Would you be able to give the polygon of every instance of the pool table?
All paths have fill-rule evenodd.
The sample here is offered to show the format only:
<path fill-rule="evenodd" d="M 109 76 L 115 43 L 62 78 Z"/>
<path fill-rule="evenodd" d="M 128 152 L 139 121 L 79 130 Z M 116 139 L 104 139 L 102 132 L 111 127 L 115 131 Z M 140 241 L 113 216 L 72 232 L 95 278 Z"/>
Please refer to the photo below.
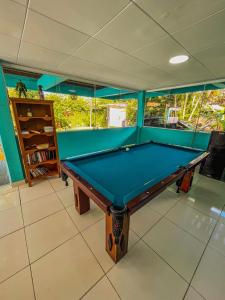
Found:
<path fill-rule="evenodd" d="M 105 242 L 106 250 L 114 262 L 118 262 L 127 252 L 128 244 L 129 224 L 130 216 L 140 208 L 163 191 L 170 185 L 175 182 L 177 183 L 177 193 L 180 189 L 187 192 L 191 186 L 195 167 L 207 158 L 208 153 L 201 150 L 179 146 L 163 144 L 151 141 L 143 144 L 126 146 L 72 158 L 68 158 L 61 161 L 61 171 L 62 179 L 67 183 L 68 176 L 73 180 L 75 200 L 75 207 L 79 214 L 87 212 L 90 208 L 90 199 L 94 201 L 105 213 L 106 219 L 106 235 Z"/>

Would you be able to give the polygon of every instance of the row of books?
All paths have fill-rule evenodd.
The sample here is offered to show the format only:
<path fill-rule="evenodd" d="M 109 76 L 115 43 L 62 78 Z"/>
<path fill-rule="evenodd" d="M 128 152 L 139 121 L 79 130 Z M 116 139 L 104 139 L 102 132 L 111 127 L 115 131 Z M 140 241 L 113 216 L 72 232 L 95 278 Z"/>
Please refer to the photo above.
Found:
<path fill-rule="evenodd" d="M 41 175 L 45 175 L 47 174 L 49 170 L 47 168 L 43 167 L 39 167 L 35 169 L 31 169 L 30 171 L 30 175 L 31 173 L 32 177 L 37 177 Z"/>
<path fill-rule="evenodd" d="M 26 155 L 28 165 L 32 165 L 35 164 L 49 160 L 53 160 L 56 159 L 56 155 L 55 150 L 45 150 L 41 151 L 38 151 L 31 154 L 27 154 L 27 157 Z"/>

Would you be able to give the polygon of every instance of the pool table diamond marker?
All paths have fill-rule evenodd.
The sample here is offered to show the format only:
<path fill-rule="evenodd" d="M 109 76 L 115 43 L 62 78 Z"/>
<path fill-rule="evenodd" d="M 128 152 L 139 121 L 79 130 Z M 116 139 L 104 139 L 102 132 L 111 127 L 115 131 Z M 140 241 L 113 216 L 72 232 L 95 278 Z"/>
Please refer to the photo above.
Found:
<path fill-rule="evenodd" d="M 156 143 L 151 141 L 143 144 L 123 147 L 99 152 L 74 158 L 69 158 L 61 161 L 61 172 L 62 178 L 68 186 L 67 180 L 69 176 L 73 180 L 75 201 L 75 207 L 79 214 L 83 214 L 90 209 L 90 198 L 105 212 L 106 220 L 106 233 L 105 244 L 106 250 L 114 262 L 118 262 L 126 253 L 128 248 L 128 240 L 130 216 L 140 208 L 166 189 L 170 185 L 175 182 L 177 183 L 177 192 L 181 190 L 187 193 L 191 186 L 195 168 L 199 164 L 206 159 L 209 154 L 202 150 L 172 145 Z"/>

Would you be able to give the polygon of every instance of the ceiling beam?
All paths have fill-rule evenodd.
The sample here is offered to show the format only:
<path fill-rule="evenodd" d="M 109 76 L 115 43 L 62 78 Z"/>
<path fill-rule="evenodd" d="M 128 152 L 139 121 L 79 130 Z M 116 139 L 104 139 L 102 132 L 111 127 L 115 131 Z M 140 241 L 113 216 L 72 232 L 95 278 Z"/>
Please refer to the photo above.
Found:
<path fill-rule="evenodd" d="M 126 94 L 133 92 L 132 91 L 123 89 L 119 89 L 115 88 L 107 87 L 108 88 L 104 88 L 96 90 L 95 95 L 96 98 L 105 98 L 115 96 L 121 97 L 119 96 Z"/>
<path fill-rule="evenodd" d="M 41 85 L 43 89 L 44 90 L 48 90 L 67 80 L 68 78 L 63 76 L 49 75 L 45 74 L 40 77 L 37 82 L 37 86 Z"/>

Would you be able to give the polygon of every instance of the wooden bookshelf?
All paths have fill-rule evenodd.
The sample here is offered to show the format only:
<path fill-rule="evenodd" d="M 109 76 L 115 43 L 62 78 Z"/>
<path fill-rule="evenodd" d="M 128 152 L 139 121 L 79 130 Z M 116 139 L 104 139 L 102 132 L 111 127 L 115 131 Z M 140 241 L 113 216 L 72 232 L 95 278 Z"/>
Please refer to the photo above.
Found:
<path fill-rule="evenodd" d="M 53 105 L 53 101 L 18 98 L 10 98 L 12 105 L 16 129 L 23 163 L 26 179 L 29 186 L 32 186 L 32 181 L 38 178 L 49 176 L 60 175 L 60 166 L 59 162 L 57 141 Z M 54 127 L 52 132 L 45 132 L 44 127 L 46 126 Z M 45 144 L 44 149 L 39 149 L 40 146 Z"/>

